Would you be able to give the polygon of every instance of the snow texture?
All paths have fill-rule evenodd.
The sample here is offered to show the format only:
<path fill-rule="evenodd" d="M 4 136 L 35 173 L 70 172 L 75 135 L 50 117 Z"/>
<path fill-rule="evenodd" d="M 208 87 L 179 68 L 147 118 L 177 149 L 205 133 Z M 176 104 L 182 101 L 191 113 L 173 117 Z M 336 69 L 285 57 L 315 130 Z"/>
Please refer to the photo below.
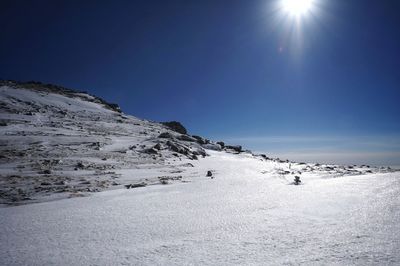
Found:
<path fill-rule="evenodd" d="M 400 174 L 387 168 L 375 168 L 367 166 L 349 166 L 297 163 L 239 151 L 231 148 L 219 150 L 214 142 L 173 131 L 159 123 L 143 120 L 121 113 L 117 108 L 94 96 L 37 84 L 3 83 L 0 87 L 0 137 L 1 161 L 0 176 L 0 225 L 0 265 L 300 265 L 400 265 Z M 301 179 L 301 185 L 295 186 L 293 180 L 298 175 Z"/>
<path fill-rule="evenodd" d="M 0 264 L 5 265 L 299 265 L 400 265 L 400 212 L 399 208 L 400 178 L 396 173 L 364 175 L 339 178 L 321 178 L 316 175 L 305 178 L 301 186 L 290 185 L 290 181 L 272 172 L 262 174 L 259 170 L 271 171 L 272 165 L 245 155 L 235 155 L 212 152 L 210 157 L 195 162 L 196 176 L 192 183 L 181 183 L 168 186 L 156 186 L 126 190 L 117 190 L 97 193 L 90 197 L 69 199 L 0 209 Z M 213 169 L 215 178 L 211 179 L 205 176 L 206 169 Z"/>

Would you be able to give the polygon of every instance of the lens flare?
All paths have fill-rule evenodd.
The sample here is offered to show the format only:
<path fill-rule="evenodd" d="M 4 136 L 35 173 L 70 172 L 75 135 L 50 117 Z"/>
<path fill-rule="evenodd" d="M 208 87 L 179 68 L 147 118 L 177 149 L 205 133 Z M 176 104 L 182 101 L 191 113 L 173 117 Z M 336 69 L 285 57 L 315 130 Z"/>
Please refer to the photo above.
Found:
<path fill-rule="evenodd" d="M 282 7 L 285 12 L 290 14 L 290 15 L 298 17 L 299 16 L 305 15 L 307 13 L 312 9 L 314 2 L 313 0 L 281 0 Z"/>

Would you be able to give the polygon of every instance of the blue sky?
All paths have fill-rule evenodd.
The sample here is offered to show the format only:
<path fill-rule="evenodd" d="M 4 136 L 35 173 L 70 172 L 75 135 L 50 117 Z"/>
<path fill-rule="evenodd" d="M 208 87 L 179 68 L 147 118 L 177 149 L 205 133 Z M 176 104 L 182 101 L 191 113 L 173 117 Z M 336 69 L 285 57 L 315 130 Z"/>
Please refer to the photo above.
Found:
<path fill-rule="evenodd" d="M 370 163 L 400 165 L 400 71 L 400 1 L 377 1 L 367 0 L 337 1 L 315 0 L 316 7 L 294 27 L 296 20 L 279 10 L 280 0 L 269 0 L 117 1 L 7 1 L 0 2 L 0 23 L 3 31 L 0 46 L 0 79 L 36 80 L 88 91 L 120 105 L 126 113 L 156 121 L 177 120 L 182 122 L 192 133 L 243 145 L 254 150 L 286 158 L 313 161 L 328 161 L 346 163 Z"/>

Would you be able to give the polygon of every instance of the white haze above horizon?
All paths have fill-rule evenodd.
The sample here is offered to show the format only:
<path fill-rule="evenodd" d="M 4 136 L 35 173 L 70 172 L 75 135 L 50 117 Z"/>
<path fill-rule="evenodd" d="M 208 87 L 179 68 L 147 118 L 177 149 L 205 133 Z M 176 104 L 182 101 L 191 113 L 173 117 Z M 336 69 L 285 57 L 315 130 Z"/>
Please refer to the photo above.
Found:
<path fill-rule="evenodd" d="M 344 137 L 318 136 L 252 136 L 248 137 L 226 137 L 220 139 L 225 139 L 227 143 L 242 145 L 245 149 L 249 149 L 257 153 L 264 153 L 271 157 L 277 157 L 297 161 L 326 163 L 341 164 L 366 164 L 380 166 L 388 166 L 400 168 L 400 137 L 396 136 L 348 136 Z"/>

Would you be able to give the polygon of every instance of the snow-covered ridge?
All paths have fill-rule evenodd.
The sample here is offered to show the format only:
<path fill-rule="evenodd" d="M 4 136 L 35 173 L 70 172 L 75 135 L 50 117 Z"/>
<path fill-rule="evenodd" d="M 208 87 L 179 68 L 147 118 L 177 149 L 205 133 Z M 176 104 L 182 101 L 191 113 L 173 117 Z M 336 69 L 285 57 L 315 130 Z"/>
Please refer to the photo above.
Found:
<path fill-rule="evenodd" d="M 44 84 L 36 82 L 20 83 L 12 81 L 0 81 L 0 165 L 0 203 L 11 203 L 32 202 L 40 200 L 78 196 L 110 188 L 116 188 L 132 185 L 166 184 L 172 180 L 184 181 L 181 173 L 187 173 L 192 166 L 189 162 L 207 156 L 205 149 L 221 150 L 220 145 L 200 137 L 181 133 L 182 127 L 178 122 L 160 123 L 143 120 L 122 113 L 117 104 L 111 104 L 98 97 L 57 86 Z"/>
<path fill-rule="evenodd" d="M 198 136 L 189 135 L 177 122 L 162 124 L 141 119 L 122 113 L 117 104 L 111 104 L 95 96 L 53 85 L 48 85 L 36 82 L 20 83 L 12 81 L 0 81 L 0 204 L 18 204 L 86 195 L 95 192 L 113 188 L 131 188 L 156 184 L 167 184 L 179 182 L 188 182 L 208 176 L 208 170 L 213 174 L 214 169 L 205 170 L 206 166 L 202 165 L 202 158 L 210 154 L 221 153 L 243 154 L 241 146 L 227 146 L 222 142 L 213 142 Z M 289 183 L 296 175 L 301 177 L 316 175 L 324 177 L 333 177 L 371 173 L 388 169 L 373 169 L 366 166 L 359 167 L 351 166 L 334 166 L 296 163 L 269 158 L 264 155 L 253 155 L 247 151 L 245 158 L 265 162 L 262 168 L 255 170 L 263 174 L 287 179 Z"/>
<path fill-rule="evenodd" d="M 91 95 L 86 92 L 77 91 L 66 88 L 61 86 L 50 84 L 44 84 L 40 82 L 31 81 L 29 82 L 19 82 L 8 80 L 0 80 L 0 86 L 7 86 L 13 88 L 17 88 L 25 90 L 31 90 L 37 92 L 41 92 L 45 94 L 51 93 L 65 96 L 70 98 L 81 99 L 84 101 L 89 102 L 97 103 L 101 105 L 105 108 L 114 111 L 121 112 L 120 108 L 118 104 L 110 103 L 101 98 L 97 97 L 98 96 Z"/>

